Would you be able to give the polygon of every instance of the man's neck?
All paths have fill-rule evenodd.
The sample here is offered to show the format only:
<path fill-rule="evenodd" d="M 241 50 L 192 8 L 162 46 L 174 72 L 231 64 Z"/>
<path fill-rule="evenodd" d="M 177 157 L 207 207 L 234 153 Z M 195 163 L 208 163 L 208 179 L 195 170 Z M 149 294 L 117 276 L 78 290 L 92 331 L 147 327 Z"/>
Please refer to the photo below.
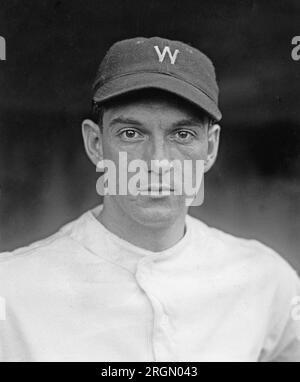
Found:
<path fill-rule="evenodd" d="M 103 208 L 97 219 L 110 231 L 114 234 L 130 243 L 142 248 L 155 252 L 159 252 L 172 247 L 185 235 L 185 216 L 180 216 L 170 224 L 163 227 L 151 227 L 140 224 L 124 214 L 120 212 L 108 203 L 107 204 L 104 199 Z"/>

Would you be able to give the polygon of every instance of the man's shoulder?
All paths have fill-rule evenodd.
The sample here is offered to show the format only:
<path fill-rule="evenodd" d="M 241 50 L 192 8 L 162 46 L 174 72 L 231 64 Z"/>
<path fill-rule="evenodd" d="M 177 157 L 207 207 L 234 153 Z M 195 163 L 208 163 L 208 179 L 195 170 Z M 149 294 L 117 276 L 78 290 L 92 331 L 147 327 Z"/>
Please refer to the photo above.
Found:
<path fill-rule="evenodd" d="M 58 289 L 62 290 L 68 287 L 68 282 L 80 272 L 86 261 L 95 261 L 89 257 L 90 253 L 75 236 L 74 233 L 83 223 L 82 215 L 62 226 L 54 233 L 47 237 L 11 251 L 0 253 L 0 295 L 8 299 L 12 303 L 25 294 L 32 294 L 36 295 L 40 294 L 51 293 Z"/>
<path fill-rule="evenodd" d="M 33 242 L 28 245 L 17 248 L 13 250 L 0 253 L 0 277 L 7 278 L 8 273 L 12 272 L 16 275 L 18 271 L 23 272 L 29 271 L 31 269 L 32 272 L 37 271 L 46 265 L 60 261 L 64 261 L 70 255 L 82 250 L 80 244 L 72 237 L 72 232 L 79 218 L 77 218 L 63 225 L 54 233 L 44 238 Z"/>
<path fill-rule="evenodd" d="M 297 283 L 300 281 L 296 271 L 290 263 L 285 258 L 281 253 L 259 240 L 251 238 L 251 239 L 238 236 L 215 227 L 210 226 L 204 222 L 196 218 L 190 216 L 195 230 L 203 233 L 206 238 L 206 246 L 211 258 L 216 257 L 220 261 L 229 264 L 231 263 L 242 269 L 246 269 L 253 272 L 258 276 L 265 277 L 283 282 L 293 280 Z M 197 241 L 198 235 L 195 235 Z"/>

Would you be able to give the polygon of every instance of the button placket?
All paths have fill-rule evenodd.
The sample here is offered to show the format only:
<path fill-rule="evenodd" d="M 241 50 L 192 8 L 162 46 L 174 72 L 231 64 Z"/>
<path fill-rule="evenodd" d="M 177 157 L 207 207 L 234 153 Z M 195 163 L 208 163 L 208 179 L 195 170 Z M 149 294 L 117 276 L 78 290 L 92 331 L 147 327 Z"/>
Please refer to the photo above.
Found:
<path fill-rule="evenodd" d="M 160 295 L 153 294 L 153 290 L 155 287 L 155 277 L 150 277 L 153 273 L 152 265 L 156 257 L 152 256 L 140 260 L 136 269 L 136 279 L 148 298 L 151 304 L 153 312 L 153 321 L 152 344 L 155 360 L 160 361 L 170 358 L 172 351 L 171 344 L 172 340 L 172 336 L 169 316 L 167 314 L 160 299 Z"/>

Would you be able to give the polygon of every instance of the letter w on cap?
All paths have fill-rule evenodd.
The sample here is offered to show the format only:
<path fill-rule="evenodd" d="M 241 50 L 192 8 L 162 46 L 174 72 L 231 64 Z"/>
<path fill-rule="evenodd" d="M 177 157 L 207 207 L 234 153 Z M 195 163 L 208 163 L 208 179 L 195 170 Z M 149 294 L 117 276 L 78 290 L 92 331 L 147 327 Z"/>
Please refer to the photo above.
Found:
<path fill-rule="evenodd" d="M 158 56 L 159 60 L 159 62 L 163 62 L 165 58 L 167 52 L 170 59 L 171 64 L 174 65 L 179 51 L 177 48 L 172 55 L 170 48 L 169 46 L 165 46 L 163 50 L 163 52 L 161 52 L 158 46 L 154 46 L 154 48 Z"/>

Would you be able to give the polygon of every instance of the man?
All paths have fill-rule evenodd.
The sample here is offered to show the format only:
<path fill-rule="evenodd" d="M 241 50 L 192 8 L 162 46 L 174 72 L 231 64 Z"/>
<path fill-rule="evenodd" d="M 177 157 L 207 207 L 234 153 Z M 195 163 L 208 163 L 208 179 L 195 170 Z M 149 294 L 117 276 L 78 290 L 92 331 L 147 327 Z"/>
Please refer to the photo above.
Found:
<path fill-rule="evenodd" d="M 100 66 L 94 86 L 93 101 L 97 119 L 83 121 L 82 128 L 85 150 L 96 167 L 106 159 L 115 164 L 116 172 L 124 176 L 124 165 L 118 154 L 126 154 L 126 166 L 138 161 L 146 164 L 141 171 L 147 179 L 143 195 L 140 181 L 136 183 L 135 192 L 120 193 L 123 180 L 115 179 L 117 193 L 105 193 L 103 203 L 63 227 L 54 235 L 29 246 L 1 255 L 0 276 L 0 294 L 5 301 L 5 320 L 0 321 L 0 358 L 4 361 L 300 361 L 299 305 L 300 283 L 295 271 L 273 250 L 256 241 L 239 238 L 213 228 L 188 215 L 187 192 L 176 192 L 184 180 L 185 171 L 175 171 L 174 163 L 203 163 L 202 171 L 192 168 L 192 177 L 201 176 L 211 168 L 217 156 L 221 114 L 218 107 L 218 88 L 212 63 L 203 53 L 183 43 L 155 37 L 124 40 L 113 45 Z M 137 174 L 126 170 L 126 187 Z M 199 183 L 193 198 L 202 192 Z M 164 182 L 166 174 L 170 175 L 169 185 Z M 158 160 L 162 166 L 150 166 Z M 102 179 L 102 190 L 106 181 Z"/>

